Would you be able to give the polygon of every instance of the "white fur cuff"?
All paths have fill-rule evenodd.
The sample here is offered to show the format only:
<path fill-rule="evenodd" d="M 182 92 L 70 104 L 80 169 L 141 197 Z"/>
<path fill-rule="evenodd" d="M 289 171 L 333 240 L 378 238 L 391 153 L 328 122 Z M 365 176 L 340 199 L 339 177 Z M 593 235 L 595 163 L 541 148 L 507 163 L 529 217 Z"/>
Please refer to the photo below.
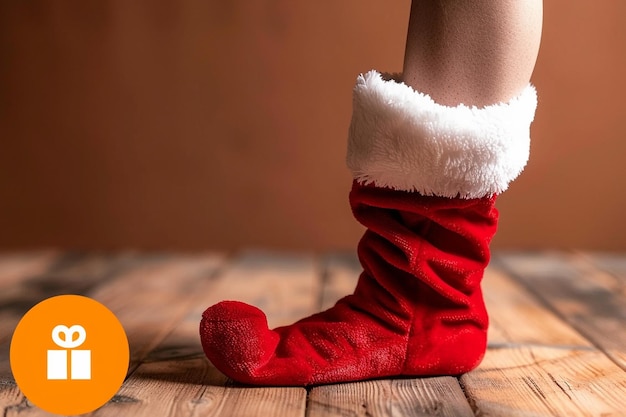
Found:
<path fill-rule="evenodd" d="M 530 84 L 521 94 L 508 102 L 479 108 L 462 105 L 449 107 L 437 104 L 427 95 L 417 92 L 408 86 L 393 80 L 386 80 L 375 70 L 358 77 L 353 96 L 353 113 L 349 134 L 347 163 L 355 179 L 363 183 L 396 189 L 446 197 L 479 198 L 501 193 L 507 189 L 509 183 L 521 173 L 528 160 L 530 143 L 530 125 L 533 120 L 537 103 L 536 89 Z"/>

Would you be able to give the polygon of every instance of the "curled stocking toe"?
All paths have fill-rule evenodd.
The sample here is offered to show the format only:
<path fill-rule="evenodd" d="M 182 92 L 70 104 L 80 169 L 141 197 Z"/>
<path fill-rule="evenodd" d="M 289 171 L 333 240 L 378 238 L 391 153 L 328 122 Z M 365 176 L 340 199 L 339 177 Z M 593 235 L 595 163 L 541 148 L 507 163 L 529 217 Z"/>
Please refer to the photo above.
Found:
<path fill-rule="evenodd" d="M 203 348 L 209 360 L 230 378 L 243 382 L 248 382 L 249 375 L 255 375 L 260 365 L 268 361 L 272 355 L 278 342 L 278 337 L 273 331 L 269 330 L 265 314 L 257 308 L 241 302 L 233 301 L 223 301 L 209 308 L 204 312 L 200 326 L 200 335 Z"/>

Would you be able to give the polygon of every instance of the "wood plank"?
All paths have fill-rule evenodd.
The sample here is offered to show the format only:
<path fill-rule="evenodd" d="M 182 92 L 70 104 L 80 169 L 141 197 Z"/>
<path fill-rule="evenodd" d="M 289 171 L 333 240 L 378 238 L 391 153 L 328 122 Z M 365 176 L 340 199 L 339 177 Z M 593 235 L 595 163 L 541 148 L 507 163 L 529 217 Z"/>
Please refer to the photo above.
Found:
<path fill-rule="evenodd" d="M 0 252 L 0 292 L 2 299 L 6 299 L 8 291 L 12 291 L 13 286 L 23 280 L 28 279 L 28 277 L 44 273 L 50 266 L 54 262 L 58 260 L 60 253 L 52 250 L 47 250 L 43 251 L 15 252 Z"/>
<path fill-rule="evenodd" d="M 347 415 L 384 416 L 473 416 L 473 413 L 456 378 L 448 377 L 437 378 L 387 379 L 313 387 L 309 393 L 308 417 L 343 416 Z M 362 269 L 355 253 L 337 253 L 326 256 L 323 261 L 324 283 L 322 302 L 322 308 L 329 308 L 340 298 L 353 292 Z"/>
<path fill-rule="evenodd" d="M 53 251 L 46 251 L 42 252 L 12 253 L 0 253 L 0 346 L 10 339 L 14 329 L 22 315 L 32 306 L 30 303 L 21 301 L 26 298 L 25 287 L 22 283 L 44 274 L 51 269 L 59 262 L 60 254 Z M 0 379 L 3 374 L 0 367 Z"/>
<path fill-rule="evenodd" d="M 60 254 L 54 251 L 15 253 L 4 253 L 0 255 L 0 415 L 8 415 L 12 410 L 30 406 L 15 383 L 10 370 L 9 357 L 10 337 L 24 312 L 25 305 L 20 309 L 13 299 L 22 297 L 20 289 L 23 289 L 21 282 L 37 276 L 42 276 L 58 262 Z"/>
<path fill-rule="evenodd" d="M 69 288 L 100 296 L 130 330 L 138 367 L 111 402 L 94 415 L 305 415 L 306 390 L 299 388 L 255 388 L 238 386 L 225 378 L 203 356 L 197 334 L 199 318 L 205 307 L 223 299 L 237 299 L 257 305 L 267 311 L 272 326 L 285 324 L 315 311 L 320 304 L 325 308 L 353 290 L 360 268 L 353 255 L 329 256 L 320 268 L 310 256 L 288 255 L 257 252 L 244 254 L 217 277 L 210 278 L 220 263 L 211 264 L 206 256 L 166 256 L 148 257 L 114 268 L 107 256 L 75 258 L 67 257 L 42 273 L 26 273 L 36 269 L 13 259 L 13 266 L 5 267 L 19 288 L 10 298 L 0 290 L 0 301 L 13 308 L 0 308 L 0 315 L 9 310 L 15 323 L 27 309 L 47 294 L 65 293 Z M 484 288 L 491 319 L 489 350 L 482 366 L 461 378 L 476 415 L 505 416 L 626 416 L 626 373 L 594 346 L 601 345 L 571 318 L 577 314 L 599 314 L 598 320 L 613 320 L 623 306 L 618 261 L 613 259 L 606 268 L 601 260 L 584 254 L 564 255 L 537 261 L 518 254 L 524 262 L 499 264 L 498 255 L 486 275 Z M 315 387 L 310 391 L 308 415 L 470 415 L 471 410 L 455 378 L 418 378 L 372 381 Z M 50 416 L 27 402 L 10 378 L 0 379 L 0 411 L 6 416 Z M 565 284 L 563 295 L 556 283 L 537 282 L 552 276 L 581 278 Z M 608 307 L 594 305 L 594 296 L 606 301 L 608 291 L 618 299 Z M 3 353 L 0 344 L 0 369 L 3 361 L 8 370 L 8 350 Z M 512 269 L 523 285 L 507 274 Z M 322 292 L 320 285 L 323 270 L 325 286 Z M 19 278 L 19 269 L 29 280 Z M 594 318 L 586 317 L 589 327 Z"/>
<path fill-rule="evenodd" d="M 626 405 L 626 385 L 624 372 L 567 323 L 555 315 L 522 286 L 496 266 L 496 262 L 488 268 L 484 282 L 485 295 L 493 327 L 500 329 L 490 334 L 490 345 L 483 363 L 475 370 L 462 376 L 461 381 L 476 415 L 512 417 L 523 416 L 614 416 L 625 415 Z"/>
<path fill-rule="evenodd" d="M 499 348 L 511 343 L 517 344 L 544 346 L 567 346 L 589 348 L 593 345 L 579 333 L 560 318 L 547 310 L 540 305 L 532 294 L 509 276 L 494 263 L 486 271 L 483 283 L 484 296 L 490 317 L 489 338 L 489 346 Z"/>
<path fill-rule="evenodd" d="M 212 366 L 203 354 L 198 335 L 198 327 L 202 311 L 210 305 L 225 299 L 235 299 L 253 304 L 265 311 L 272 326 L 286 324 L 314 311 L 320 295 L 320 273 L 313 257 L 296 254 L 289 255 L 266 252 L 246 252 L 234 260 L 221 273 L 214 282 L 208 282 L 200 288 L 184 320 L 175 326 L 174 330 L 152 350 L 146 359 L 125 383 L 114 400 L 97 411 L 94 416 L 117 416 L 121 414 L 140 416 L 166 415 L 171 416 L 185 415 L 238 416 L 304 416 L 306 404 L 306 390 L 302 388 L 264 388 L 242 387 L 229 380 Z"/>
<path fill-rule="evenodd" d="M 160 361 L 142 364 L 112 401 L 92 414 L 99 417 L 127 415 L 138 416 L 266 416 L 305 416 L 306 390 L 299 388 L 263 388 L 232 386 L 226 383 L 226 379 L 204 358 L 186 358 L 188 359 Z"/>
<path fill-rule="evenodd" d="M 593 277 L 593 281 L 601 282 L 603 286 L 621 300 L 626 300 L 626 257 L 624 254 L 606 253 L 578 253 L 579 257 L 588 261 L 605 273 L 596 273 Z M 616 362 L 626 370 L 626 351 L 623 349 L 610 349 L 608 353 L 616 360 Z M 622 302 L 621 315 L 622 318 L 626 315 L 626 302 Z M 624 320 L 622 319 L 622 324 L 624 327 Z M 622 337 L 622 347 L 624 338 Z"/>
<path fill-rule="evenodd" d="M 205 281 L 195 292 L 194 298 L 190 301 L 189 310 L 183 320 L 176 325 L 163 341 L 151 351 L 145 360 L 149 362 L 174 359 L 183 359 L 203 354 L 198 334 L 199 323 L 204 310 L 219 301 L 231 299 L 246 302 L 257 306 L 265 312 L 271 327 L 288 324 L 316 311 L 321 287 L 320 270 L 314 256 L 295 253 L 282 253 L 263 251 L 245 251 L 227 263 L 212 280 Z"/>
<path fill-rule="evenodd" d="M 381 417 L 426 416 L 474 417 L 474 414 L 455 378 L 449 377 L 431 378 L 392 379 L 367 381 L 315 387 L 310 391 L 307 417 L 372 416 Z"/>
<path fill-rule="evenodd" d="M 22 260 L 26 262 L 20 266 L 15 257 L 3 257 L 2 262 L 9 262 L 0 269 L 10 275 L 11 286 L 9 291 L 3 291 L 0 303 L 3 330 L 10 329 L 7 333 L 11 335 L 21 318 L 32 306 L 45 299 L 52 296 L 67 293 L 82 294 L 128 264 L 129 254 L 121 254 L 114 256 L 100 254 L 60 253 L 53 252 L 38 255 L 24 254 Z M 32 405 L 23 395 L 16 385 L 11 373 L 9 360 L 10 338 L 5 336 L 0 344 L 0 410 L 3 416 L 21 415 L 31 411 L 44 413 Z M 27 259 L 32 259 L 34 265 L 28 264 Z"/>
<path fill-rule="evenodd" d="M 236 387 L 217 388 L 209 386 L 200 399 L 191 416 L 195 417 L 204 416 L 234 416 L 249 417 L 260 416 L 291 417 L 304 416 L 306 412 L 306 389 L 294 387 L 286 388 L 270 388 Z"/>
<path fill-rule="evenodd" d="M 501 258 L 502 264 L 531 291 L 547 305 L 610 357 L 626 371 L 626 296 L 620 283 L 614 276 L 599 268 L 586 257 L 575 253 L 554 252 L 547 256 L 536 254 L 510 254 Z"/>
<path fill-rule="evenodd" d="M 611 288 L 613 292 L 619 292 L 622 296 L 626 297 L 626 255 L 614 253 L 588 252 L 576 252 L 577 256 L 593 264 L 599 269 L 607 273 L 600 276 L 606 281 L 605 285 Z"/>
<path fill-rule="evenodd" d="M 20 278 L 15 278 L 16 270 L 14 266 L 2 269 L 13 276 L 10 290 L 2 292 L 0 296 L 0 344 L 0 378 L 11 378 L 8 356 L 10 338 L 21 317 L 31 308 L 44 299 L 61 294 L 85 294 L 91 289 L 103 282 L 111 276 L 127 268 L 134 260 L 134 256 L 128 253 L 118 254 L 114 256 L 102 254 L 60 254 L 50 257 L 44 255 L 45 261 L 38 257 L 33 258 L 35 266 L 24 265 L 20 270 L 24 272 Z"/>
<path fill-rule="evenodd" d="M 323 310 L 330 308 L 341 298 L 354 292 L 359 276 L 362 270 L 361 266 L 355 253 L 351 252 L 343 252 L 341 253 L 332 253 L 325 256 L 322 261 L 323 281 L 321 308 Z"/>
<path fill-rule="evenodd" d="M 515 348 L 491 349 L 479 369 L 463 376 L 461 380 L 478 413 L 491 416 L 529 417 L 534 416 L 623 416 L 626 405 L 626 389 L 623 372 L 597 351 L 580 349 L 521 345 Z"/>
<path fill-rule="evenodd" d="M 186 313 L 191 299 L 199 285 L 210 278 L 213 272 L 220 265 L 221 257 L 211 254 L 200 254 L 185 256 L 142 255 L 133 261 L 133 267 L 108 276 L 100 285 L 93 286 L 84 294 L 101 302 L 114 312 L 124 327 L 128 337 L 131 350 L 130 373 L 136 368 L 152 347 L 158 343 Z M 49 413 L 31 406 L 22 399 L 18 401 L 14 401 L 6 407 L 8 416 L 15 415 L 34 417 L 39 416 L 49 416 Z M 63 280 L 59 274 L 52 274 L 52 284 L 56 286 L 59 279 L 66 282 L 80 281 L 89 275 L 84 269 L 74 268 L 73 273 L 63 275 Z M 103 261 L 101 269 L 111 265 L 114 258 L 109 257 L 109 262 Z"/>
<path fill-rule="evenodd" d="M 611 252 L 589 251 L 575 251 L 574 253 L 578 256 L 585 257 L 600 265 L 605 270 L 623 279 L 626 274 L 626 254 L 622 252 Z"/>
<path fill-rule="evenodd" d="M 170 255 L 160 261 L 138 266 L 127 273 L 118 276 L 88 295 L 107 306 L 118 318 L 124 327 L 128 338 L 131 352 L 130 359 L 130 368 L 131 372 L 148 354 L 185 316 L 198 291 L 205 281 L 213 279 L 215 272 L 220 266 L 223 258 L 215 254 L 199 254 L 195 255 Z"/>
<path fill-rule="evenodd" d="M 216 379 L 216 373 L 203 358 L 197 357 L 183 360 L 167 360 L 141 364 L 133 374 L 129 377 L 120 390 L 109 403 L 92 413 L 95 416 L 117 416 L 122 415 L 145 416 L 189 416 L 198 402 L 206 387 L 206 383 Z"/>
<path fill-rule="evenodd" d="M 248 250 L 241 253 L 224 272 L 222 277 L 213 291 L 205 296 L 205 306 L 209 306 L 223 300 L 239 300 L 261 308 L 267 314 L 269 327 L 273 327 L 285 325 L 310 314 L 318 310 L 321 287 L 321 269 L 315 257 L 309 254 L 255 250 Z"/>

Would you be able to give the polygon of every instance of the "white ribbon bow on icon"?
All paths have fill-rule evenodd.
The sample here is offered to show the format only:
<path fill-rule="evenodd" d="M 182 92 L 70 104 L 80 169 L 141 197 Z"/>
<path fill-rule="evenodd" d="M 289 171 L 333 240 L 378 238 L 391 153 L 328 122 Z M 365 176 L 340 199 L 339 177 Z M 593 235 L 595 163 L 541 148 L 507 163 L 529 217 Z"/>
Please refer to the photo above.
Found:
<path fill-rule="evenodd" d="M 63 325 L 57 325 L 52 331 L 52 338 L 55 343 L 60 347 L 64 348 L 71 349 L 75 348 L 79 346 L 85 341 L 86 337 L 86 331 L 82 326 L 78 325 L 74 325 L 68 328 L 67 326 Z M 77 340 L 73 340 L 74 334 L 78 334 Z M 63 339 L 60 338 L 60 334 L 64 335 Z"/>

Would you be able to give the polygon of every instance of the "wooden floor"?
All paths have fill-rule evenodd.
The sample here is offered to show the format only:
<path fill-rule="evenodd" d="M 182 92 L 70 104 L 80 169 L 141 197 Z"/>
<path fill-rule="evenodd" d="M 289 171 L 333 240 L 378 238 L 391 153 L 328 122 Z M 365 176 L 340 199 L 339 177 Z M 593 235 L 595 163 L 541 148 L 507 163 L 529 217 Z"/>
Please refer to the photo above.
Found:
<path fill-rule="evenodd" d="M 380 380 L 305 388 L 253 388 L 239 386 L 221 375 L 203 356 L 197 335 L 199 318 L 204 307 L 224 299 L 238 299 L 264 308 L 273 326 L 284 324 L 331 305 L 341 296 L 352 291 L 360 269 L 353 255 L 330 254 L 321 256 L 256 251 L 228 257 L 217 254 L 172 255 L 136 253 L 88 254 L 47 252 L 0 254 L 0 417 L 49 415 L 30 404 L 22 395 L 11 377 L 8 355 L 11 334 L 21 316 L 39 301 L 57 294 L 85 294 L 107 305 L 118 317 L 126 329 L 131 347 L 131 367 L 126 382 L 111 401 L 91 414 L 98 416 L 460 416 L 626 416 L 626 256 L 579 253 L 495 253 L 483 283 L 491 319 L 489 350 L 480 368 L 459 378 L 448 377 Z"/>

